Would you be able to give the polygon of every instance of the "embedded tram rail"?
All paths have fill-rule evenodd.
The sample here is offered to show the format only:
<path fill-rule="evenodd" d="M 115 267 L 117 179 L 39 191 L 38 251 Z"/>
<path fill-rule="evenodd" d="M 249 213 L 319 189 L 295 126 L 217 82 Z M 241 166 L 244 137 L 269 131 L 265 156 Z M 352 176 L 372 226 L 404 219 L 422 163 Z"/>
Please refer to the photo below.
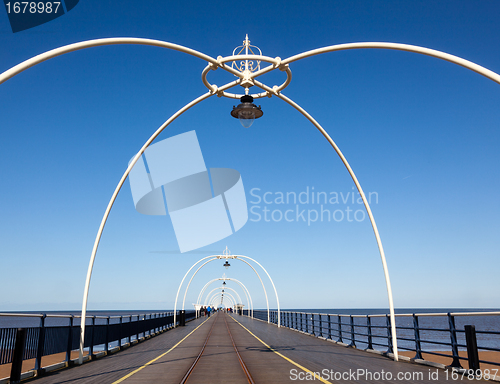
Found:
<path fill-rule="evenodd" d="M 250 384 L 254 384 L 252 377 L 236 346 L 225 316 L 223 313 L 216 313 L 213 322 L 207 337 L 202 347 L 200 352 L 180 383 L 182 384 L 194 382 L 202 382 L 207 379 L 207 375 L 212 375 L 209 372 L 215 371 L 222 372 L 223 375 L 230 376 L 234 382 L 247 382 Z M 240 370 L 237 363 L 234 358 L 236 357 L 239 363 Z M 218 367 L 222 362 L 224 366 Z M 220 368 L 220 370 L 214 369 L 215 368 Z"/>

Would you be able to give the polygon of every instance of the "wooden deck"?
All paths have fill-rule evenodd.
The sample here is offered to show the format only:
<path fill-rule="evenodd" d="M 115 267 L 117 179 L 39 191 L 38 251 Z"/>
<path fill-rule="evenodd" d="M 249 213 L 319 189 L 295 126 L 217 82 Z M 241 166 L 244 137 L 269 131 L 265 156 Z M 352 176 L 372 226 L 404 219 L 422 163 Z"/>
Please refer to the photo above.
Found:
<path fill-rule="evenodd" d="M 298 381 L 332 383 L 432 383 L 452 381 L 449 373 L 439 369 L 406 362 L 395 362 L 383 356 L 338 345 L 334 343 L 243 316 L 219 313 L 209 318 L 200 318 L 125 350 L 79 366 L 54 372 L 33 380 L 36 384 L 77 383 L 181 383 L 205 344 L 205 349 L 196 366 L 186 382 L 190 384 L 203 383 L 249 383 L 249 379 L 243 374 L 242 364 L 238 359 L 231 341 L 231 337 L 254 383 L 289 383 Z M 322 376 L 314 378 L 314 372 Z"/>

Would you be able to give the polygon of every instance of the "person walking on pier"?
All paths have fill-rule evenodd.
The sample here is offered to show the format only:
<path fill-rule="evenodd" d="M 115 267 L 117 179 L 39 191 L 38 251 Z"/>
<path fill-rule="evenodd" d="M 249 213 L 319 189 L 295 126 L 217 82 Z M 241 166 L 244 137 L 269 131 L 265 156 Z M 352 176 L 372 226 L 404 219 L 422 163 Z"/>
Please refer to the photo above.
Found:
<path fill-rule="evenodd" d="M 209 305 L 206 309 L 208 316 L 209 318 L 211 313 L 211 308 Z"/>

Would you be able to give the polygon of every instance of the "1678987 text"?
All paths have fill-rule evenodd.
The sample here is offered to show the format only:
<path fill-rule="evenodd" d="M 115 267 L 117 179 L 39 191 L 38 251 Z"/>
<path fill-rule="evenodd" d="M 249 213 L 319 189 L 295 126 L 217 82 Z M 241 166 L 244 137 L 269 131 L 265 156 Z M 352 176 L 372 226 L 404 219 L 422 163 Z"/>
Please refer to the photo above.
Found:
<path fill-rule="evenodd" d="M 62 2 L 44 2 L 41 1 L 37 2 L 9 2 L 5 4 L 8 13 L 24 14 L 27 13 L 35 14 L 36 13 L 57 13 L 60 6 Z"/>

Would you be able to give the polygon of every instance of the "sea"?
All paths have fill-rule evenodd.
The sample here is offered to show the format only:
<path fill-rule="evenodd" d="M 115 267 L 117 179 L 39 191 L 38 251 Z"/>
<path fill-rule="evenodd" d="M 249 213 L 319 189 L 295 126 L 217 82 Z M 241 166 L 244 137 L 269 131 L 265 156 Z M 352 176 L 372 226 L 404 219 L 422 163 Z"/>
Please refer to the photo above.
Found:
<path fill-rule="evenodd" d="M 479 348 L 487 348 L 500 349 L 500 315 L 468 315 L 466 316 L 455 316 L 455 324 L 457 331 L 457 338 L 460 350 L 465 350 L 466 346 L 464 329 L 464 325 L 474 325 L 476 330 L 478 344 Z M 420 337 L 422 350 L 434 351 L 438 350 L 445 351 L 451 350 L 450 343 L 449 320 L 445 314 L 437 316 L 419 316 Z M 43 312 L 14 312 L 26 316 L 11 316 L 15 313 L 9 312 L 0 313 L 0 328 L 11 328 L 36 327 L 40 326 L 40 317 L 36 317 Z M 415 334 L 413 326 L 413 319 L 410 315 L 403 317 L 396 317 L 396 322 L 398 329 L 398 347 L 402 349 L 415 350 Z M 437 314 L 475 312 L 500 312 L 499 308 L 400 308 L 395 310 L 396 314 Z M 140 318 L 152 316 L 161 312 L 151 311 L 113 310 L 115 311 L 88 311 L 87 316 L 112 316 L 110 323 L 118 323 L 123 315 L 122 322 L 134 321 Z M 389 313 L 388 309 L 280 309 L 283 311 L 340 315 L 385 315 Z M 72 316 L 79 316 L 81 311 L 46 311 L 48 316 L 45 320 L 45 326 L 69 326 L 69 317 L 50 317 L 54 315 Z M 387 345 L 387 329 L 378 327 L 386 326 L 386 317 L 372 317 L 371 321 L 373 337 L 373 342 Z M 355 331 L 361 333 L 366 333 L 366 317 L 354 317 Z M 344 339 L 349 343 L 350 331 L 350 319 L 343 316 L 341 328 Z M 338 328 L 337 321 L 338 317 L 331 317 L 333 339 L 337 339 Z M 358 348 L 367 348 L 367 338 L 362 336 L 356 336 Z M 313 318 L 317 334 L 320 325 L 318 315 L 313 317 L 308 315 L 309 327 Z M 322 316 L 322 327 L 327 327 L 327 316 Z M 74 326 L 80 326 L 80 318 L 74 318 Z M 95 324 L 104 324 L 106 320 L 97 318 Z M 323 336 L 328 336 L 328 330 L 323 328 Z M 375 349 L 383 349 L 383 346 L 379 346 Z M 88 318 L 86 324 L 91 324 Z M 163 312 L 173 312 L 167 310 Z M 424 341 L 433 341 L 428 343 Z"/>

